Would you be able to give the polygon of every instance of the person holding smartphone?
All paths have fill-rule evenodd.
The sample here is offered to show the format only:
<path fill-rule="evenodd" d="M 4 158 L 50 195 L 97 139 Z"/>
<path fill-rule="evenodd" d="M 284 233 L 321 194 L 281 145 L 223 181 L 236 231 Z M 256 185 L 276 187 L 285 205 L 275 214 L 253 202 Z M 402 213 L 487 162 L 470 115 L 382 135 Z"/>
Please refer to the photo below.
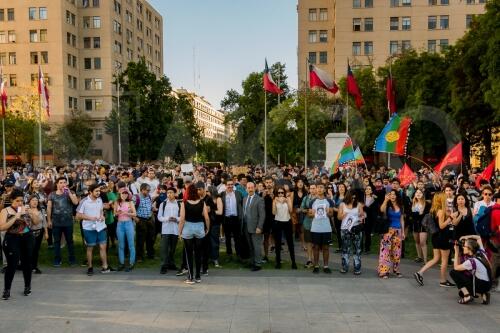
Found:
<path fill-rule="evenodd" d="M 135 225 L 132 219 L 137 216 L 135 206 L 131 200 L 131 195 L 125 186 L 119 190 L 119 196 L 115 206 L 114 204 L 114 215 L 117 216 L 117 226 L 116 231 L 118 242 L 118 252 L 119 264 L 118 271 L 126 270 L 126 272 L 130 272 L 134 267 L 136 258 L 136 254 L 134 241 L 135 235 Z M 125 269 L 125 247 L 126 243 L 128 244 L 129 254 L 129 266 Z"/>

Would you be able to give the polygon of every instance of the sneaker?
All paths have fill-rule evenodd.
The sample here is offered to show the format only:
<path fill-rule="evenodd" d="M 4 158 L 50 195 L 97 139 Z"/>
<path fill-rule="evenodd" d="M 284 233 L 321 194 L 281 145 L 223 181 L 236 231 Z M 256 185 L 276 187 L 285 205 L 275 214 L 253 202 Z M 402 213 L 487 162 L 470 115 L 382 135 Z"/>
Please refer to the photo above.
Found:
<path fill-rule="evenodd" d="M 31 295 L 32 291 L 31 293 L 31 287 L 25 287 L 24 290 L 24 296 L 28 296 Z"/>
<path fill-rule="evenodd" d="M 361 275 L 361 271 L 359 269 L 358 271 L 354 271 L 353 274 L 356 275 Z"/>
<path fill-rule="evenodd" d="M 90 276 L 92 276 L 94 273 L 93 267 L 89 267 L 87 271 L 87 275 Z"/>
<path fill-rule="evenodd" d="M 447 287 L 445 288 L 451 287 L 455 287 L 455 284 L 451 283 L 451 282 L 447 280 L 444 282 L 440 282 L 440 287 Z"/>
<path fill-rule="evenodd" d="M 312 261 L 309 260 L 309 262 L 308 260 L 304 266 L 304 268 L 311 268 L 313 264 Z"/>
<path fill-rule="evenodd" d="M 4 300 L 8 300 L 10 297 L 10 290 L 4 290 L 3 292 L 2 299 Z"/>
<path fill-rule="evenodd" d="M 161 267 L 160 274 L 162 274 L 163 275 L 167 273 L 167 268 L 165 267 Z"/>
<path fill-rule="evenodd" d="M 103 267 L 100 272 L 103 274 L 106 274 L 111 272 L 111 271 L 110 267 L 106 267 L 106 268 Z"/>
<path fill-rule="evenodd" d="M 61 261 L 57 262 L 54 262 L 53 265 L 55 267 L 61 267 L 62 263 Z"/>
<path fill-rule="evenodd" d="M 314 273 L 312 274 L 319 274 L 319 268 L 320 267 L 316 266 L 314 267 L 312 272 Z"/>
<path fill-rule="evenodd" d="M 204 270 L 206 271 L 202 271 L 201 274 L 204 276 L 208 276 L 208 270 Z"/>
<path fill-rule="evenodd" d="M 328 267 L 324 267 L 323 270 L 324 273 L 331 274 L 332 272 L 330 268 Z"/>
<path fill-rule="evenodd" d="M 125 265 L 121 264 L 120 264 L 117 269 L 117 271 L 121 271 L 120 272 L 125 270 Z"/>
<path fill-rule="evenodd" d="M 134 269 L 134 265 L 132 265 L 128 266 L 125 270 L 125 272 L 129 272 L 133 270 Z"/>
<path fill-rule="evenodd" d="M 116 269 L 115 269 L 111 266 L 108 265 L 108 270 L 109 268 L 110 272 L 116 272 Z"/>
<path fill-rule="evenodd" d="M 191 285 L 195 283 L 192 279 L 187 279 L 183 282 L 190 285 Z"/>
<path fill-rule="evenodd" d="M 220 264 L 219 264 L 218 260 L 214 260 L 214 267 L 217 268 L 221 268 Z"/>
<path fill-rule="evenodd" d="M 181 276 L 186 275 L 188 271 L 186 270 L 188 269 L 181 269 L 183 270 L 179 270 L 176 274 L 176 276 Z"/>
<path fill-rule="evenodd" d="M 340 273 L 345 274 L 347 273 L 347 270 L 343 268 L 341 268 L 340 271 Z"/>
<path fill-rule="evenodd" d="M 39 268 L 35 268 L 34 270 L 33 268 L 33 273 L 36 274 L 42 274 L 42 272 Z"/>
<path fill-rule="evenodd" d="M 197 278 L 196 277 L 194 281 L 196 282 L 194 283 L 201 283 L 201 279 L 202 278 L 198 277 Z"/>
<path fill-rule="evenodd" d="M 416 272 L 413 274 L 415 279 L 419 285 L 423 286 L 424 284 L 423 276 L 418 272 Z"/>

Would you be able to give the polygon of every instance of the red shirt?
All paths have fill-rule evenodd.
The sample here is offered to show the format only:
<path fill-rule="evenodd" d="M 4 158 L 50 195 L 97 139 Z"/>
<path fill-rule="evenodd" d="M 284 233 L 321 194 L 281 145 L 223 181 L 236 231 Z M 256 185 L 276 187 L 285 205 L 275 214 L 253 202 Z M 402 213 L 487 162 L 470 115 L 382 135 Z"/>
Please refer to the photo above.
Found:
<path fill-rule="evenodd" d="M 491 223 L 490 227 L 493 232 L 496 232 L 495 236 L 493 236 L 491 240 L 495 242 L 496 244 L 500 244 L 500 204 L 496 203 L 492 208 L 491 217 Z"/>

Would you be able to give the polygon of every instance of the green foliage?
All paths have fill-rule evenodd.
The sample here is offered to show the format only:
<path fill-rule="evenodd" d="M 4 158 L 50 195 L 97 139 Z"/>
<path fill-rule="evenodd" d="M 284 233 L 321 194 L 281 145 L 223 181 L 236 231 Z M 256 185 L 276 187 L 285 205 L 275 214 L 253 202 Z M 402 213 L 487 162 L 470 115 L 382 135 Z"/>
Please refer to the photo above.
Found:
<path fill-rule="evenodd" d="M 73 110 L 70 119 L 66 121 L 59 127 L 51 138 L 51 144 L 54 154 L 57 158 L 59 160 L 69 161 L 73 159 L 82 159 L 88 157 L 90 151 L 93 131 L 91 119 L 89 115 L 78 110 Z"/>
<path fill-rule="evenodd" d="M 38 132 L 39 130 L 38 123 L 35 119 L 22 117 L 12 113 L 8 112 L 5 119 L 5 127 L 6 149 L 7 154 L 15 155 L 19 157 L 23 154 L 30 156 L 36 151 L 38 154 Z M 42 123 L 42 140 L 44 141 L 42 147 L 47 148 L 46 141 L 46 137 L 45 133 L 48 129 L 47 125 Z"/>
<path fill-rule="evenodd" d="M 227 163 L 229 146 L 228 142 L 221 143 L 215 140 L 203 140 L 198 147 L 198 162 L 222 162 Z"/>

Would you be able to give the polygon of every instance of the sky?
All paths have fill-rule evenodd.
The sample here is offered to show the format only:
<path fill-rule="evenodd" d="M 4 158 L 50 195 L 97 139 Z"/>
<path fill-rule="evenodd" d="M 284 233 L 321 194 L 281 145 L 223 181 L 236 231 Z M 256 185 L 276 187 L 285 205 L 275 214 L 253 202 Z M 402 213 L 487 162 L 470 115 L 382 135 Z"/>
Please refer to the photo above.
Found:
<path fill-rule="evenodd" d="M 297 83 L 297 17 L 296 0 L 148 0 L 163 17 L 164 59 L 164 71 L 174 88 L 185 88 L 205 97 L 212 105 L 218 108 L 228 89 L 235 89 L 241 93 L 241 83 L 252 71 L 263 71 L 266 56 L 270 67 L 274 63 L 280 61 L 286 65 L 289 86 L 296 87 Z"/>

